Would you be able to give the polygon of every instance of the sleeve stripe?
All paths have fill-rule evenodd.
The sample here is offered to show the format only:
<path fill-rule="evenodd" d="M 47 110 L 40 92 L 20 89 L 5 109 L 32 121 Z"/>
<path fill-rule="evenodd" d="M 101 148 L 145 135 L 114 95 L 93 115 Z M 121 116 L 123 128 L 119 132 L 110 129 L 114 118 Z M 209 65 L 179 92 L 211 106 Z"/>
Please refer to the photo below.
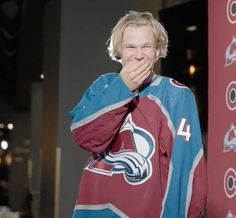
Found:
<path fill-rule="evenodd" d="M 150 85 L 151 86 L 159 86 L 159 85 L 161 82 L 163 78 L 162 76 L 155 76 L 154 80 L 153 81 Z"/>
<path fill-rule="evenodd" d="M 193 163 L 189 176 L 187 191 L 186 202 L 185 213 L 185 217 L 187 217 L 188 213 L 188 211 L 191 199 L 192 194 L 192 190 L 193 180 L 195 170 L 203 156 L 203 149 L 201 146 L 201 148 L 196 156 L 195 161 L 194 159 Z"/>
<path fill-rule="evenodd" d="M 92 121 L 93 120 L 94 120 L 103 114 L 115 109 L 116 109 L 126 104 L 132 100 L 134 98 L 132 97 L 129 98 L 124 100 L 109 106 L 105 107 L 100 110 L 99 110 L 93 114 L 92 114 L 89 116 L 79 121 L 72 124 L 71 127 L 71 131 Z"/>
<path fill-rule="evenodd" d="M 150 95 L 149 93 L 148 98 L 153 101 L 157 104 L 164 115 L 165 115 L 167 119 L 167 123 L 170 130 L 174 139 L 175 136 L 175 129 L 173 123 L 170 118 L 168 111 L 166 109 L 162 104 L 160 100 L 151 94 Z"/>
<path fill-rule="evenodd" d="M 109 209 L 115 213 L 116 214 L 123 218 L 128 218 L 128 216 L 126 215 L 112 204 L 110 203 L 105 203 L 107 204 L 90 205 L 76 205 L 74 209 L 74 211 L 77 210 L 98 210 Z"/>
<path fill-rule="evenodd" d="M 193 163 L 192 168 L 189 175 L 188 185 L 187 192 L 186 202 L 185 211 L 185 217 L 187 218 L 189 206 L 191 201 L 192 191 L 193 179 L 195 170 L 198 165 L 198 164 L 203 156 L 203 148 L 201 148 L 198 153 Z M 165 204 L 167 196 L 167 194 L 169 190 L 170 182 L 172 175 L 173 168 L 172 164 L 172 160 L 170 163 L 170 165 L 167 184 L 166 190 L 166 193 L 162 203 L 162 209 L 160 217 L 162 217 L 165 208 Z"/>
<path fill-rule="evenodd" d="M 168 179 L 166 189 L 165 195 L 162 203 L 162 209 L 160 217 L 162 218 L 165 207 L 165 204 L 166 200 L 169 190 L 170 183 L 172 175 L 173 168 L 172 161 L 172 159 L 170 162 L 168 175 Z"/>

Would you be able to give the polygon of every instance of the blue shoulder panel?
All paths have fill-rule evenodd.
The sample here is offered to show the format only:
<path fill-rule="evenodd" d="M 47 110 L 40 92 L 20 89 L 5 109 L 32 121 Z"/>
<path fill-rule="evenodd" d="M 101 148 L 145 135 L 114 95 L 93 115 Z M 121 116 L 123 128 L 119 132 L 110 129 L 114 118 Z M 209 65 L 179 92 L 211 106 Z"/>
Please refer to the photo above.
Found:
<path fill-rule="evenodd" d="M 70 115 L 72 119 L 72 123 L 76 123 L 101 110 L 108 107 L 112 107 L 116 104 L 121 104 L 124 102 L 131 101 L 134 96 L 133 92 L 131 92 L 121 78 L 119 74 L 115 73 L 109 73 L 99 77 L 96 81 L 93 82 L 91 86 L 87 89 L 82 98 L 80 102 L 70 111 Z"/>
<path fill-rule="evenodd" d="M 174 128 L 174 139 L 172 149 L 171 160 L 169 168 L 169 172 L 165 197 L 163 201 L 163 207 L 161 217 L 164 218 L 171 218 L 169 217 L 182 218 L 187 217 L 188 208 L 190 203 L 194 170 L 203 155 L 201 133 L 197 108 L 194 95 L 189 88 L 168 77 L 157 76 L 148 88 L 141 93 L 144 96 L 150 93 L 158 99 L 165 111 L 167 118 Z"/>

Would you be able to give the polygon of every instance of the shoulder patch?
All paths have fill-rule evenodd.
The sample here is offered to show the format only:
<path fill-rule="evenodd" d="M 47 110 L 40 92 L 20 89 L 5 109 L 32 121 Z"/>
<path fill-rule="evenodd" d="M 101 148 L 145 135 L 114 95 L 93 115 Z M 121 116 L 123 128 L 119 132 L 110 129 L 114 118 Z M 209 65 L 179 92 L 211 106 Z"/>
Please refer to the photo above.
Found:
<path fill-rule="evenodd" d="M 179 82 L 172 78 L 170 78 L 169 81 L 172 85 L 178 88 L 183 88 L 190 89 L 188 87 Z"/>

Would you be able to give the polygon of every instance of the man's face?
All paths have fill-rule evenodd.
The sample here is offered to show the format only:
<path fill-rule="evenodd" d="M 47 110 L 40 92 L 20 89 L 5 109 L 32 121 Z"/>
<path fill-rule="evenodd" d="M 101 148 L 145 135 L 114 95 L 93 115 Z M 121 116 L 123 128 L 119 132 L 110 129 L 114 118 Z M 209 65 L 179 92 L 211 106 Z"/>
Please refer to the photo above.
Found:
<path fill-rule="evenodd" d="M 125 30 L 123 36 L 122 46 L 121 53 L 121 58 L 123 66 L 130 62 L 141 61 L 141 60 L 152 61 L 154 66 L 154 64 L 157 59 L 159 52 L 156 48 L 156 46 L 152 29 L 150 26 L 142 26 L 138 27 L 132 26 L 128 26 Z"/>

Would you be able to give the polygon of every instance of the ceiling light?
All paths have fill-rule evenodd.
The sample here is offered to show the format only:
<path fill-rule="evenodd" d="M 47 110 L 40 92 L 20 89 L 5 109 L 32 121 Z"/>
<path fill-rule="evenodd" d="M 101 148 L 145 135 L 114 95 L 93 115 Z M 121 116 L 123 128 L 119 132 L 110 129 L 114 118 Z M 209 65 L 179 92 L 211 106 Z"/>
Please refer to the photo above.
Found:
<path fill-rule="evenodd" d="M 45 75 L 44 74 L 40 74 L 40 79 L 43 79 L 41 80 L 45 79 Z"/>
<path fill-rule="evenodd" d="M 196 31 L 197 30 L 197 26 L 194 25 L 186 27 L 186 31 L 193 32 L 191 31 Z"/>
<path fill-rule="evenodd" d="M 196 67 L 194 65 L 190 65 L 189 68 L 189 73 L 192 77 L 194 75 L 196 71 Z"/>
<path fill-rule="evenodd" d="M 3 150 L 7 150 L 8 148 L 8 142 L 6 140 L 2 140 L 4 141 L 1 141 L 1 147 Z"/>
<path fill-rule="evenodd" d="M 12 130 L 14 127 L 15 126 L 11 123 L 10 122 L 7 126 L 9 130 Z"/>

